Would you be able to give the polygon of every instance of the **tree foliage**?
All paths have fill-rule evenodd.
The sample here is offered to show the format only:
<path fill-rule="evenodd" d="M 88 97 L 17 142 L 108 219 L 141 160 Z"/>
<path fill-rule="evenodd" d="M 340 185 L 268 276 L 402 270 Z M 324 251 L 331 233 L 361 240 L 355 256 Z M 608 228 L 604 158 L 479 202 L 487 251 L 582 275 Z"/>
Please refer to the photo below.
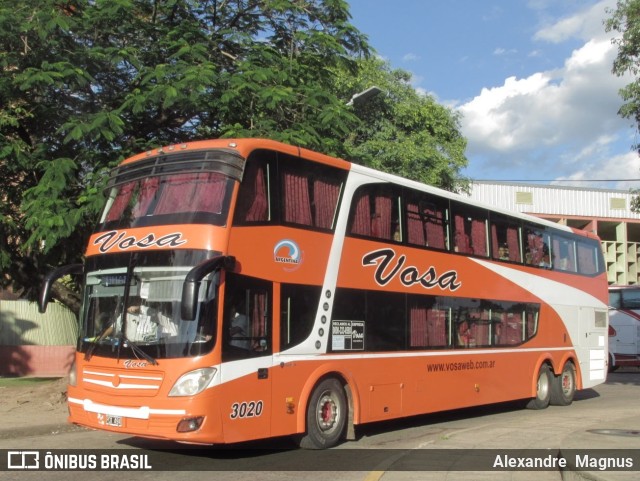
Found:
<path fill-rule="evenodd" d="M 465 160 L 456 116 L 429 98 L 416 95 L 404 74 L 367 59 L 371 51 L 365 36 L 352 25 L 346 0 L 39 0 L 35 2 L 0 1 L 0 264 L 2 284 L 24 289 L 33 296 L 40 276 L 52 266 L 80 261 L 89 234 L 104 203 L 102 191 L 108 170 L 131 154 L 162 145 L 198 139 L 224 137 L 266 137 L 353 159 L 360 158 L 362 163 L 448 187 L 454 186 L 457 170 Z M 375 81 L 390 94 L 366 109 L 345 105 L 355 90 Z"/>
<path fill-rule="evenodd" d="M 460 177 L 460 170 L 468 164 L 465 156 L 466 142 L 460 131 L 460 118 L 458 113 L 436 102 L 432 96 L 418 91 L 410 84 L 411 76 L 408 72 L 393 68 L 385 61 L 373 57 L 359 61 L 359 73 L 358 77 L 336 74 L 339 79 L 337 89 L 347 92 L 360 91 L 373 84 L 381 89 L 381 93 L 362 105 L 355 103 L 354 108 L 361 122 L 357 128 L 347 136 L 345 143 L 346 155 L 351 160 L 384 171 L 453 191 L 465 191 L 468 186 L 466 179 Z"/>
<path fill-rule="evenodd" d="M 619 111 L 619 115 L 625 118 L 633 119 L 636 123 L 638 131 L 640 128 L 640 0 L 618 0 L 616 9 L 609 11 L 611 17 L 605 21 L 606 31 L 616 31 L 621 35 L 612 41 L 618 46 L 618 53 L 613 65 L 613 73 L 618 76 L 629 74 L 635 79 L 619 91 L 620 95 L 624 102 Z M 635 212 L 640 212 L 640 197 L 636 195 L 632 202 L 631 209 Z M 640 144 L 636 144 L 632 147 L 640 153 Z M 640 194 L 639 190 L 634 190 L 635 194 Z"/>

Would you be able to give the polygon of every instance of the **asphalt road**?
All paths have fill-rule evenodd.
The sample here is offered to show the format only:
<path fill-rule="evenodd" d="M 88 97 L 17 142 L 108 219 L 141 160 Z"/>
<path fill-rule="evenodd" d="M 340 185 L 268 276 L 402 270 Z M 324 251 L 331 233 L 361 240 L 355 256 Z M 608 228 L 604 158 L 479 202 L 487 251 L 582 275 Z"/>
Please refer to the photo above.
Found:
<path fill-rule="evenodd" d="M 450 450 L 467 450 L 459 453 L 482 449 L 510 452 L 514 450 L 599 449 L 640 448 L 640 411 L 638 404 L 640 389 L 640 370 L 628 368 L 610 374 L 606 383 L 595 388 L 578 392 L 572 405 L 567 407 L 552 406 L 542 411 L 522 410 L 522 403 L 509 403 L 428 415 L 360 427 L 357 431 L 358 440 L 345 443 L 329 452 L 305 451 L 296 449 L 288 439 L 277 439 L 221 448 L 211 447 L 194 447 L 103 432 L 83 430 L 46 436 L 0 440 L 0 449 L 90 449 L 98 453 L 108 453 L 112 450 L 128 450 L 131 454 L 162 451 L 162 464 L 177 471 L 158 471 L 127 473 L 108 471 L 87 473 L 61 472 L 45 474 L 47 479 L 78 479 L 107 480 L 116 479 L 191 480 L 195 476 L 218 480 L 306 480 L 384 481 L 465 479 L 558 481 L 562 478 L 559 471 L 520 471 L 468 472 L 455 470 Z M 434 460 L 437 471 L 413 471 L 410 462 L 415 453 L 424 453 Z M 603 479 L 618 481 L 638 479 L 640 473 L 626 471 L 596 475 Z M 0 479 L 40 479 L 43 473 L 0 472 Z"/>

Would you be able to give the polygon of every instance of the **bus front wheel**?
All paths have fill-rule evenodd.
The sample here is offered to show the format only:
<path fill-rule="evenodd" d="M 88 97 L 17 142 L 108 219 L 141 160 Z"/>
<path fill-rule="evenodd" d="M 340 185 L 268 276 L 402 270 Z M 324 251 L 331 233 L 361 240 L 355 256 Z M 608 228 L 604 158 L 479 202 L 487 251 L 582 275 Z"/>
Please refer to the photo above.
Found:
<path fill-rule="evenodd" d="M 306 420 L 306 434 L 300 439 L 299 446 L 305 449 L 323 449 L 333 447 L 342 439 L 345 429 L 347 417 L 347 406 L 345 392 L 341 382 L 334 378 L 329 378 L 320 382 L 314 389 L 308 404 Z"/>
<path fill-rule="evenodd" d="M 533 410 L 545 409 L 549 405 L 551 396 L 552 374 L 548 364 L 543 364 L 540 369 L 538 375 L 536 392 L 536 396 L 529 401 L 526 407 Z"/>
<path fill-rule="evenodd" d="M 551 397 L 551 405 L 566 406 L 572 403 L 576 390 L 576 372 L 574 364 L 569 361 L 564 366 L 560 375 L 555 377 L 552 382 Z"/>

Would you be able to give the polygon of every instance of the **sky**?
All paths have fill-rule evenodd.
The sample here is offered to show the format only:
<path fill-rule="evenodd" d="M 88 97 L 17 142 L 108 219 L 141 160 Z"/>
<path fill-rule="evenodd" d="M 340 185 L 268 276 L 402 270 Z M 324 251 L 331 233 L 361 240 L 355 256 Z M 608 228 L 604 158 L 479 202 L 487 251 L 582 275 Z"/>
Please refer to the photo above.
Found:
<path fill-rule="evenodd" d="M 615 9 L 616 0 L 394 0 L 348 0 L 353 24 L 366 35 L 378 55 L 388 61 L 393 68 L 400 68 L 412 73 L 412 85 L 420 92 L 431 95 L 440 103 L 461 113 L 461 130 L 468 142 L 466 154 L 469 164 L 461 173 L 471 179 L 528 182 L 544 180 L 554 184 L 582 187 L 618 189 L 640 188 L 640 157 L 631 147 L 640 141 L 634 121 L 619 116 L 617 112 L 622 104 L 618 91 L 633 80 L 629 77 L 617 77 L 611 71 L 618 47 L 611 42 L 617 32 L 606 32 L 603 22 L 610 16 L 606 9 Z M 592 182 L 603 179 L 617 179 L 612 182 Z"/>

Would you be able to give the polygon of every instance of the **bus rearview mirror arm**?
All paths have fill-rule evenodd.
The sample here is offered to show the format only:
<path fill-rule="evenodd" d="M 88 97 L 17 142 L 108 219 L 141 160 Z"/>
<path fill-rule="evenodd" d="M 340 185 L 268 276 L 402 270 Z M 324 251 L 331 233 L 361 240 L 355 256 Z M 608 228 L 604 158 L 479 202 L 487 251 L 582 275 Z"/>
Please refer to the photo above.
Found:
<path fill-rule="evenodd" d="M 197 308 L 198 296 L 201 281 L 205 276 L 218 269 L 233 270 L 236 265 L 236 259 L 232 256 L 217 256 L 201 263 L 193 268 L 187 274 L 183 286 L 181 308 L 181 316 L 183 320 L 190 321 L 195 320 Z"/>
<path fill-rule="evenodd" d="M 62 277 L 72 274 L 83 274 L 84 270 L 83 264 L 71 264 L 56 268 L 47 274 L 43 280 L 38 301 L 38 307 L 41 314 L 45 313 L 50 298 L 51 288 L 56 281 Z"/>

